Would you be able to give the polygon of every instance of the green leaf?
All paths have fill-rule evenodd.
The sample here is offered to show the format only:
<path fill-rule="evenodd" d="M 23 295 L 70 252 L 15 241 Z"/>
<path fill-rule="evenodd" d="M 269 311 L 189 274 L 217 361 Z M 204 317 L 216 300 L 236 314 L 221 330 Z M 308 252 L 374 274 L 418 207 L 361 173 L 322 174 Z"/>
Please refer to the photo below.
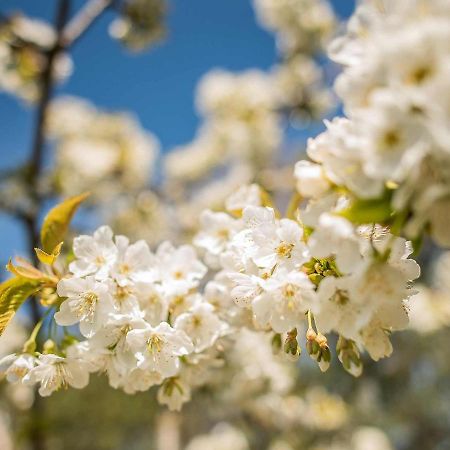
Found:
<path fill-rule="evenodd" d="M 367 224 L 374 223 L 385 224 L 392 218 L 393 212 L 391 208 L 391 199 L 389 195 L 385 195 L 384 197 L 375 199 L 358 199 L 352 202 L 350 206 L 338 214 L 356 224 Z"/>
<path fill-rule="evenodd" d="M 37 256 L 37 257 L 41 263 L 48 265 L 53 265 L 56 260 L 60 254 L 62 248 L 63 242 L 61 242 L 54 248 L 53 253 L 49 254 L 38 248 L 34 249 Z"/>
<path fill-rule="evenodd" d="M 70 222 L 78 207 L 89 195 L 89 192 L 69 198 L 51 209 L 45 218 L 43 224 L 41 231 L 41 239 L 43 250 L 46 253 L 50 255 L 55 251 L 57 246 L 63 241 L 68 229 Z"/>
<path fill-rule="evenodd" d="M 12 278 L 0 284 L 0 335 L 3 334 L 6 327 L 13 317 L 16 312 L 26 299 L 34 294 L 39 290 L 40 284 L 39 280 L 32 280 L 19 277 Z"/>

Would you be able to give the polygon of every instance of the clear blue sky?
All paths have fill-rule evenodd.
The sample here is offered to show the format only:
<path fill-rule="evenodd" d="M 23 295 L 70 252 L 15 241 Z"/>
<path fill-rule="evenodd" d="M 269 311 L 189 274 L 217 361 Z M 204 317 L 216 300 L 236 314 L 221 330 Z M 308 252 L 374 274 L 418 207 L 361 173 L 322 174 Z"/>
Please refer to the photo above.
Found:
<path fill-rule="evenodd" d="M 202 75 L 213 67 L 219 67 L 237 71 L 255 67 L 267 69 L 274 63 L 276 56 L 273 36 L 260 28 L 256 22 L 250 0 L 171 0 L 168 21 L 168 35 L 165 41 L 149 51 L 137 54 L 129 53 L 108 36 L 107 28 L 113 17 L 108 11 L 77 44 L 72 53 L 75 69 L 71 78 L 57 92 L 85 97 L 100 107 L 133 111 L 139 118 L 143 126 L 157 135 L 164 151 L 189 141 L 194 135 L 199 122 L 194 105 L 195 86 Z M 35 112 L 12 96 L 0 93 L 0 169 L 17 165 L 26 160 L 30 147 Z M 4 262 L 11 254 L 23 253 L 24 239 L 20 226 L 0 213 L 0 262 Z M 0 12 L 24 11 L 29 16 L 52 21 L 56 0 L 0 0 Z M 354 0 L 332 0 L 333 5 L 339 16 L 345 18 L 353 10 Z M 71 0 L 74 12 L 84 4 L 84 0 Z"/>

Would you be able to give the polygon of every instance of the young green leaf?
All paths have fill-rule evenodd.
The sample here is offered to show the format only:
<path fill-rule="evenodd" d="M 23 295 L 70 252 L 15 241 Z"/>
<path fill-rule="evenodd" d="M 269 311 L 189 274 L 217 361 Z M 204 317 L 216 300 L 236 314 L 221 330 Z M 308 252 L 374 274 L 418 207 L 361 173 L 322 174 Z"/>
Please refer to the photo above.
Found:
<path fill-rule="evenodd" d="M 50 254 L 49 254 L 42 250 L 38 248 L 34 249 L 38 259 L 42 263 L 47 265 L 51 265 L 55 262 L 59 255 L 60 254 L 63 243 L 64 242 L 60 242 L 54 249 L 52 253 Z"/>
<path fill-rule="evenodd" d="M 40 282 L 37 280 L 26 279 L 21 277 L 14 277 L 0 284 L 0 336 L 16 312 L 26 299 L 34 294 L 39 290 Z"/>
<path fill-rule="evenodd" d="M 41 239 L 43 251 L 48 254 L 53 254 L 59 244 L 63 241 L 71 220 L 76 211 L 79 206 L 89 195 L 87 192 L 83 194 L 69 198 L 51 209 L 44 220 L 41 231 Z"/>

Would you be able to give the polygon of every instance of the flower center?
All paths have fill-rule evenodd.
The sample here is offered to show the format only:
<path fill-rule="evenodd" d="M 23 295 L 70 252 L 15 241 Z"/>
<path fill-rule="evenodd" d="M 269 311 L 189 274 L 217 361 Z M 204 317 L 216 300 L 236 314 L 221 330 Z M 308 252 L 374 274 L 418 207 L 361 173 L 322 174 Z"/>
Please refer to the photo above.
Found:
<path fill-rule="evenodd" d="M 95 258 L 95 264 L 99 267 L 101 266 L 106 262 L 104 257 L 100 255 Z"/>
<path fill-rule="evenodd" d="M 159 335 L 155 334 L 154 333 L 147 341 L 147 347 L 150 353 L 161 352 L 164 341 L 163 340 Z"/>
<path fill-rule="evenodd" d="M 283 287 L 283 294 L 286 298 L 290 298 L 294 297 L 297 291 L 297 287 L 289 283 Z"/>
<path fill-rule="evenodd" d="M 276 252 L 278 256 L 286 258 L 290 258 L 292 253 L 293 247 L 294 249 L 294 244 L 282 242 L 276 249 Z"/>
<path fill-rule="evenodd" d="M 347 304 L 349 300 L 349 297 L 347 291 L 339 289 L 335 292 L 335 293 L 332 299 L 334 302 L 341 306 L 343 306 Z"/>
<path fill-rule="evenodd" d="M 77 315 L 81 318 L 86 319 L 91 322 L 94 320 L 94 316 L 97 302 L 100 300 L 97 294 L 93 292 L 88 292 L 81 295 L 81 300 L 78 304 L 76 311 Z"/>
<path fill-rule="evenodd" d="M 229 238 L 229 230 L 225 229 L 221 229 L 217 231 L 217 235 L 220 239 L 224 239 L 225 240 Z"/>
<path fill-rule="evenodd" d="M 131 269 L 129 265 L 125 263 L 123 264 L 121 264 L 119 268 L 119 273 L 123 275 L 126 275 L 130 273 L 131 271 Z"/>

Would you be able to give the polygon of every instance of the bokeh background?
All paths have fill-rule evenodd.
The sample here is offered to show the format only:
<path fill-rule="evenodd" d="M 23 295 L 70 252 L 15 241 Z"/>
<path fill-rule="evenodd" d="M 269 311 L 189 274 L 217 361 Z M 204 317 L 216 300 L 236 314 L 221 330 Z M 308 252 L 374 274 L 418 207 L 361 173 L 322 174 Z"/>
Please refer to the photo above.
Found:
<path fill-rule="evenodd" d="M 213 68 L 221 68 L 233 71 L 241 71 L 254 68 L 267 69 L 277 61 L 276 45 L 273 35 L 258 25 L 251 2 L 247 0 L 234 0 L 213 2 L 206 0 L 195 0 L 191 2 L 172 0 L 169 5 L 167 19 L 167 36 L 148 51 L 140 53 L 131 53 L 120 47 L 108 34 L 108 27 L 114 16 L 113 12 L 106 12 L 73 49 L 74 72 L 64 84 L 57 87 L 57 94 L 67 94 L 87 98 L 100 108 L 131 111 L 137 116 L 143 127 L 153 132 L 160 140 L 162 151 L 166 152 L 176 146 L 185 144 L 193 138 L 201 119 L 195 109 L 195 89 L 202 76 Z M 34 111 L 14 97 L 0 91 L 0 133 L 2 140 L 0 152 L 0 165 L 3 169 L 17 166 L 26 160 L 30 150 L 35 117 Z M 40 2 L 25 0 L 1 0 L 1 12 L 6 15 L 20 10 L 30 17 L 43 19 L 51 23 L 54 18 L 56 2 L 51 0 Z M 7 260 L 11 254 L 24 252 L 24 241 L 19 226 L 4 215 L 0 215 L 0 260 Z M 352 0 L 333 0 L 332 4 L 337 14 L 345 20 L 353 10 L 354 4 Z M 290 129 L 286 139 L 297 140 L 314 134 L 318 128 L 303 130 Z M 86 3 L 82 0 L 76 0 L 71 4 L 74 11 Z"/>
<path fill-rule="evenodd" d="M 67 449 L 248 450 L 444 450 L 450 448 L 450 361 L 447 348 L 450 341 L 449 255 L 439 255 L 429 244 L 423 256 L 424 270 L 420 292 L 412 309 L 412 329 L 394 336 L 394 356 L 376 364 L 367 361 L 363 378 L 353 379 L 334 363 L 326 374 L 320 374 L 316 366 L 301 358 L 301 367 L 273 356 L 269 344 L 253 336 L 242 336 L 242 349 L 228 363 L 227 368 L 212 384 L 202 388 L 180 414 L 168 412 L 157 404 L 154 392 L 128 396 L 107 386 L 104 379 L 94 377 L 88 388 L 82 391 L 59 392 L 43 402 L 39 418 L 29 412 L 34 400 L 32 391 L 2 385 L 0 396 L 0 449 L 36 449 L 32 436 L 37 428 L 44 434 L 47 449 Z M 258 25 L 251 1 L 171 0 L 166 20 L 167 36 L 148 51 L 131 54 L 109 37 L 107 30 L 114 14 L 107 11 L 71 51 L 75 70 L 68 79 L 56 88 L 56 95 L 68 94 L 85 98 L 100 108 L 110 111 L 122 110 L 131 111 L 145 128 L 158 137 L 163 154 L 192 140 L 202 120 L 195 108 L 195 89 L 202 75 L 216 67 L 235 72 L 253 68 L 268 70 L 279 58 L 273 35 Z M 3 171 L 23 164 L 29 156 L 35 122 L 35 109 L 12 96 L 0 91 L 0 167 Z M 11 255 L 26 255 L 28 249 L 23 227 L 6 213 L 0 213 L 0 262 L 5 263 Z M 52 22 L 57 1 L 1 0 L 0 10 L 5 16 L 15 11 Z M 299 128 L 288 124 L 284 131 L 283 148 L 295 147 L 297 157 L 301 154 L 306 138 L 317 134 L 324 126 L 319 122 L 308 122 Z M 0 343 L 1 354 L 23 341 L 23 331 L 19 323 L 26 315 L 26 309 Z M 332 5 L 338 17 L 344 21 L 354 9 L 354 1 L 332 0 Z M 338 68 L 323 62 L 330 82 Z M 84 0 L 72 1 L 73 11 L 83 6 Z M 89 226 L 90 214 L 82 216 Z"/>

